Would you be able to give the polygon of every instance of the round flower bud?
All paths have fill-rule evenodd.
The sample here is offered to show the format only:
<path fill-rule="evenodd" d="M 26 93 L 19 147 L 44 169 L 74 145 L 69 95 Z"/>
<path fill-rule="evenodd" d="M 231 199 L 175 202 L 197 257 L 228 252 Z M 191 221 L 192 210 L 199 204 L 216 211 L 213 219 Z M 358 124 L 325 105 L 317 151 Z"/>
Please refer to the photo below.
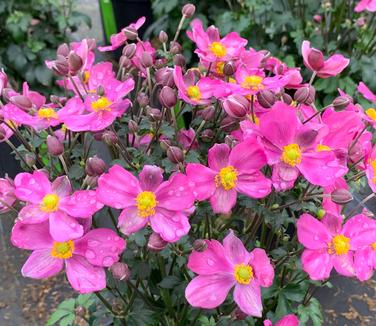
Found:
<path fill-rule="evenodd" d="M 167 139 L 164 139 L 160 141 L 160 147 L 165 151 L 169 150 L 168 149 L 171 145 L 171 141 Z"/>
<path fill-rule="evenodd" d="M 54 63 L 52 67 L 52 70 L 59 76 L 67 76 L 69 72 L 69 66 L 67 60 L 64 58 L 60 59 L 57 59 Z"/>
<path fill-rule="evenodd" d="M 212 121 L 214 119 L 215 115 L 215 110 L 214 106 L 209 106 L 200 111 L 200 113 L 202 118 L 206 121 Z"/>
<path fill-rule="evenodd" d="M 162 250 L 169 244 L 164 240 L 163 240 L 159 234 L 154 232 L 150 235 L 147 246 L 149 250 L 153 251 L 157 251 L 157 252 Z"/>
<path fill-rule="evenodd" d="M 221 129 L 222 129 L 226 132 L 230 132 L 238 128 L 239 126 L 238 120 L 237 120 L 230 116 L 226 116 L 221 122 L 220 125 Z"/>
<path fill-rule="evenodd" d="M 162 117 L 162 114 L 160 110 L 155 108 L 149 108 L 147 111 L 147 115 L 151 121 L 160 121 Z"/>
<path fill-rule="evenodd" d="M 282 96 L 282 101 L 287 104 L 289 105 L 291 104 L 293 100 L 292 98 L 289 94 L 285 93 L 283 93 Z"/>
<path fill-rule="evenodd" d="M 187 18 L 189 18 L 193 16 L 195 12 L 196 8 L 193 4 L 187 3 L 189 4 L 184 5 L 182 9 L 182 14 Z"/>
<path fill-rule="evenodd" d="M 271 108 L 274 104 L 276 100 L 276 98 L 275 94 L 271 91 L 266 89 L 262 91 L 257 94 L 257 99 L 260 105 L 265 108 Z"/>
<path fill-rule="evenodd" d="M 30 153 L 26 153 L 25 156 L 25 160 L 28 166 L 31 167 L 36 164 L 36 160 L 35 155 Z"/>
<path fill-rule="evenodd" d="M 137 95 L 137 101 L 140 106 L 140 107 L 144 107 L 148 105 L 149 103 L 149 98 L 147 94 L 143 92 L 139 92 Z"/>
<path fill-rule="evenodd" d="M 103 174 L 105 172 L 106 168 L 106 163 L 100 158 L 96 156 L 89 158 L 86 162 L 85 170 L 88 175 L 91 176 L 99 176 Z"/>
<path fill-rule="evenodd" d="M 181 53 L 182 51 L 182 46 L 177 42 L 171 42 L 170 45 L 170 53 L 175 55 L 176 54 Z"/>
<path fill-rule="evenodd" d="M 105 91 L 105 90 L 103 86 L 101 85 L 100 84 L 97 88 L 96 92 L 98 96 L 102 97 L 103 95 L 104 97 Z"/>
<path fill-rule="evenodd" d="M 132 65 L 132 63 L 130 59 L 129 59 L 124 55 L 122 55 L 119 60 L 119 66 L 124 68 L 129 69 Z"/>
<path fill-rule="evenodd" d="M 114 279 L 122 281 L 124 280 L 128 280 L 130 277 L 130 271 L 128 265 L 124 263 L 120 262 L 115 262 L 109 269 Z"/>
<path fill-rule="evenodd" d="M 331 200 L 335 203 L 341 205 L 347 204 L 353 200 L 353 196 L 352 195 L 348 190 L 344 189 L 335 189 L 331 194 Z"/>
<path fill-rule="evenodd" d="M 59 141 L 57 137 L 49 135 L 47 138 L 47 148 L 50 155 L 54 156 L 58 156 L 63 154 L 64 152 L 64 145 Z"/>
<path fill-rule="evenodd" d="M 320 220 L 325 216 L 326 212 L 324 209 L 320 208 L 319 210 L 318 208 L 316 215 L 319 220 Z"/>
<path fill-rule="evenodd" d="M 172 163 L 180 163 L 184 162 L 184 155 L 182 150 L 178 147 L 174 146 L 170 146 L 167 150 L 167 156 Z"/>
<path fill-rule="evenodd" d="M 229 61 L 224 64 L 223 70 L 223 74 L 226 76 L 233 76 L 236 71 L 236 65 L 234 61 Z"/>
<path fill-rule="evenodd" d="M 56 54 L 61 56 L 66 57 L 69 55 L 70 50 L 68 45 L 66 44 L 68 43 L 64 43 L 60 45 L 59 46 L 57 49 Z"/>
<path fill-rule="evenodd" d="M 136 134 L 138 130 L 139 127 L 138 126 L 137 122 L 133 120 L 129 120 L 128 125 L 129 133 L 134 134 Z"/>
<path fill-rule="evenodd" d="M 193 249 L 198 252 L 202 252 L 206 250 L 208 246 L 205 240 L 199 239 L 198 239 L 194 241 L 193 245 Z"/>
<path fill-rule="evenodd" d="M 31 101 L 28 97 L 21 95 L 11 96 L 10 102 L 23 109 L 26 110 L 30 109 L 32 106 L 33 105 Z"/>
<path fill-rule="evenodd" d="M 99 177 L 97 176 L 87 176 L 86 183 L 89 187 L 93 189 L 93 188 L 97 187 L 98 183 L 98 181 Z"/>
<path fill-rule="evenodd" d="M 362 27 L 366 25 L 366 19 L 363 15 L 362 17 L 360 17 L 356 20 L 356 24 L 358 27 Z"/>
<path fill-rule="evenodd" d="M 75 315 L 81 317 L 85 317 L 86 313 L 86 311 L 85 307 L 81 306 L 77 306 L 79 307 L 75 308 Z"/>
<path fill-rule="evenodd" d="M 138 31 L 134 28 L 127 26 L 129 27 L 124 28 L 123 31 L 125 35 L 128 40 L 136 40 L 138 37 Z"/>
<path fill-rule="evenodd" d="M 68 55 L 68 59 L 69 69 L 71 73 L 77 73 L 82 67 L 83 66 L 83 62 L 80 56 L 73 52 L 72 52 Z"/>
<path fill-rule="evenodd" d="M 146 68 L 150 68 L 153 64 L 153 60 L 152 56 L 148 51 L 147 53 L 146 51 L 141 54 L 141 64 Z"/>
<path fill-rule="evenodd" d="M 174 87 L 175 83 L 174 84 L 173 70 L 170 68 L 165 68 L 167 67 L 163 68 L 162 68 L 156 71 L 155 76 L 155 77 L 157 84 L 164 86 Z"/>
<path fill-rule="evenodd" d="M 117 135 L 114 132 L 110 131 L 105 131 L 102 135 L 102 139 L 106 144 L 111 146 L 112 145 L 116 145 L 114 144 L 118 143 L 118 139 Z"/>
<path fill-rule="evenodd" d="M 322 16 L 318 14 L 317 14 L 313 16 L 313 20 L 317 23 L 321 23 L 322 20 Z"/>
<path fill-rule="evenodd" d="M 336 98 L 335 98 L 332 104 L 335 110 L 337 111 L 341 111 L 345 109 L 351 102 L 349 97 L 344 96 L 340 96 Z"/>
<path fill-rule="evenodd" d="M 174 56 L 173 61 L 174 65 L 177 66 L 184 67 L 186 63 L 185 57 L 181 54 L 179 53 Z"/>
<path fill-rule="evenodd" d="M 171 107 L 175 106 L 175 105 L 177 101 L 177 97 L 175 91 L 171 88 L 167 86 L 164 86 L 160 92 L 159 96 L 159 100 L 162 105 L 167 108 L 171 108 Z"/>
<path fill-rule="evenodd" d="M 222 105 L 227 114 L 231 117 L 240 119 L 241 118 L 245 117 L 249 110 L 249 106 L 250 104 L 248 100 L 243 96 L 238 94 L 233 94 L 226 98 L 222 103 Z"/>
<path fill-rule="evenodd" d="M 154 65 L 156 69 L 160 69 L 166 66 L 168 62 L 169 61 L 165 58 L 157 58 L 155 61 Z"/>
<path fill-rule="evenodd" d="M 55 95 L 51 95 L 50 98 L 51 103 L 56 104 L 60 104 L 60 99 L 59 97 Z"/>
<path fill-rule="evenodd" d="M 168 40 L 168 36 L 166 32 L 162 30 L 161 32 L 160 30 L 159 37 L 159 41 L 162 43 L 167 43 Z"/>
<path fill-rule="evenodd" d="M 237 141 L 230 135 L 226 135 L 224 141 L 230 148 L 232 148 L 236 145 Z"/>
<path fill-rule="evenodd" d="M 308 56 L 307 61 L 314 71 L 317 71 L 321 69 L 324 65 L 324 57 L 321 51 L 318 50 L 314 48 L 312 48 L 309 53 Z"/>
<path fill-rule="evenodd" d="M 313 103 L 315 99 L 315 96 L 316 92 L 314 87 L 310 86 L 306 86 L 306 87 L 299 88 L 295 93 L 294 95 L 294 99 L 296 102 L 309 105 Z"/>
<path fill-rule="evenodd" d="M 102 141 L 103 131 L 101 131 L 93 133 L 93 136 L 96 141 Z"/>
<path fill-rule="evenodd" d="M 136 44 L 132 43 L 131 44 L 127 44 L 123 49 L 122 54 L 129 59 L 132 59 L 134 56 L 136 52 Z"/>
<path fill-rule="evenodd" d="M 206 129 L 202 131 L 200 137 L 201 135 L 201 139 L 205 142 L 210 142 L 212 141 L 214 137 L 214 133 L 213 130 L 210 129 Z"/>

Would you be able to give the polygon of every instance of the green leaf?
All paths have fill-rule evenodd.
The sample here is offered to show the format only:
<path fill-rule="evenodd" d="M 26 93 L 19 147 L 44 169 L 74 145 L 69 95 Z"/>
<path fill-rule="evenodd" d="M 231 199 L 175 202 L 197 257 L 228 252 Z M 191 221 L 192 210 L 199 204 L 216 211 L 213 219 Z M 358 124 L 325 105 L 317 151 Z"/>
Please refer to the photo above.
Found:
<path fill-rule="evenodd" d="M 158 285 L 162 288 L 168 289 L 172 289 L 173 288 L 181 282 L 180 279 L 175 276 L 166 276 Z"/>

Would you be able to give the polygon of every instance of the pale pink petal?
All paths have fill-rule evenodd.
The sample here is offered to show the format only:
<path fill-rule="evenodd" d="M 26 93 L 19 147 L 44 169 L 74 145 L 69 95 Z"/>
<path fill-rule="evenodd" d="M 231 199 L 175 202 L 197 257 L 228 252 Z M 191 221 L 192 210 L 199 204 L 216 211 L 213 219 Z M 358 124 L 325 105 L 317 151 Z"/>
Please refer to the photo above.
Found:
<path fill-rule="evenodd" d="M 51 248 L 53 244 L 53 240 L 49 233 L 49 224 L 47 220 L 46 222 L 37 224 L 24 224 L 20 222 L 16 222 L 12 229 L 11 237 L 11 241 L 14 246 L 23 249 L 33 250 Z"/>
<path fill-rule="evenodd" d="M 261 290 L 259 284 L 255 281 L 251 281 L 251 283 L 247 285 L 237 284 L 235 286 L 234 292 L 233 297 L 234 295 L 234 300 L 242 311 L 248 315 L 257 317 L 261 317 L 263 308 L 262 305 L 261 294 Z"/>
<path fill-rule="evenodd" d="M 369 280 L 372 276 L 374 272 L 374 267 L 372 263 L 373 249 L 369 246 L 364 248 L 363 248 L 356 251 L 354 255 L 354 261 L 355 273 L 357 277 L 360 281 L 365 281 Z"/>
<path fill-rule="evenodd" d="M 352 251 L 350 251 L 346 254 L 338 255 L 333 255 L 333 265 L 336 271 L 340 274 L 346 276 L 354 276 L 355 272 L 354 265 L 354 255 Z"/>
<path fill-rule="evenodd" d="M 214 193 L 216 189 L 215 181 L 215 177 L 217 173 L 211 169 L 206 167 L 203 165 L 196 163 L 189 163 L 186 168 L 186 171 L 189 181 L 193 183 L 192 189 L 195 196 L 197 200 L 201 201 L 210 198 Z"/>
<path fill-rule="evenodd" d="M 233 276 L 230 274 L 215 274 L 211 275 L 200 275 L 194 278 L 188 285 L 185 290 L 185 296 L 190 305 L 194 307 L 198 307 L 206 309 L 212 309 L 217 307 L 222 304 L 225 300 L 228 293 L 234 284 Z"/>
<path fill-rule="evenodd" d="M 90 190 L 81 190 L 74 192 L 71 196 L 61 199 L 59 206 L 59 208 L 71 216 L 75 217 L 86 218 L 90 217 L 103 207 L 103 204 L 97 200 L 97 195 L 96 191 Z"/>
<path fill-rule="evenodd" d="M 153 165 L 145 165 L 139 175 L 140 184 L 143 191 L 155 191 L 158 187 L 163 181 L 163 171 L 160 167 Z"/>
<path fill-rule="evenodd" d="M 361 12 L 367 9 L 368 3 L 369 5 L 370 0 L 360 0 L 356 7 L 355 7 L 354 11 L 357 12 Z"/>
<path fill-rule="evenodd" d="M 335 54 L 327 59 L 325 62 L 323 67 L 317 72 L 317 76 L 322 78 L 326 78 L 338 75 L 339 74 L 347 67 L 350 61 L 350 60 L 339 54 Z"/>
<path fill-rule="evenodd" d="M 258 170 L 262 168 L 267 162 L 266 157 L 264 151 L 260 145 L 253 139 L 249 139 L 236 145 L 232 150 L 229 156 L 229 165 L 233 166 L 240 174 L 244 173 L 248 173 L 254 170 Z"/>
<path fill-rule="evenodd" d="M 52 249 L 43 249 L 41 250 L 35 250 L 29 257 L 23 266 L 21 272 L 24 277 L 28 277 L 36 279 L 42 279 L 50 277 L 57 274 L 62 270 L 63 266 L 64 260 L 52 257 L 50 253 Z"/>
<path fill-rule="evenodd" d="M 40 205 L 38 204 L 29 204 L 22 208 L 19 213 L 18 218 L 22 223 L 29 224 L 33 224 L 42 222 L 48 220 L 49 216 L 49 213 L 44 212 L 40 209 Z"/>
<path fill-rule="evenodd" d="M 256 278 L 259 284 L 263 287 L 268 287 L 273 284 L 274 274 L 274 270 L 269 258 L 264 250 L 259 248 L 255 248 L 251 253 L 250 263 L 252 266 L 255 273 Z"/>
<path fill-rule="evenodd" d="M 80 225 L 76 219 L 72 217 L 61 211 L 57 211 L 50 214 L 50 233 L 52 237 L 55 241 L 62 242 L 81 237 L 83 234 L 83 229 L 82 225 Z"/>
<path fill-rule="evenodd" d="M 74 256 L 66 261 L 66 272 L 68 280 L 72 287 L 81 294 L 94 292 L 102 290 L 106 287 L 106 276 L 105 271 L 103 267 L 94 266 L 89 263 L 85 258 L 78 255 L 72 255 Z"/>
<path fill-rule="evenodd" d="M 323 223 L 319 221 L 312 216 L 308 214 L 304 214 L 297 220 L 297 233 L 299 242 L 309 249 L 317 249 L 326 248 L 328 242 L 331 238 L 331 235 Z"/>
<path fill-rule="evenodd" d="M 128 207 L 123 210 L 119 216 L 118 222 L 118 226 L 121 232 L 126 235 L 128 236 L 131 234 L 136 232 L 141 229 L 149 222 L 148 218 L 139 217 L 137 208 L 135 207 Z"/>
<path fill-rule="evenodd" d="M 257 171 L 251 174 L 243 174 L 238 176 L 236 187 L 237 191 L 246 195 L 252 198 L 263 198 L 270 194 L 271 190 L 271 180 L 267 179 L 261 172 Z"/>
<path fill-rule="evenodd" d="M 308 56 L 311 50 L 310 43 L 310 42 L 305 40 L 305 41 L 302 42 L 302 53 L 304 64 L 306 67 L 312 71 L 314 71 L 314 70 L 310 65 L 308 60 Z"/>
<path fill-rule="evenodd" d="M 51 185 L 46 174 L 40 171 L 36 171 L 32 174 L 28 173 L 21 173 L 16 176 L 14 180 L 14 184 L 16 188 L 15 193 L 18 199 L 28 202 L 31 202 L 36 204 L 40 202 L 46 194 L 51 193 Z"/>
<path fill-rule="evenodd" d="M 315 250 L 305 249 L 301 257 L 302 265 L 304 271 L 309 274 L 309 277 L 313 280 L 324 280 L 329 278 L 331 270 L 332 270 L 333 266 L 332 258 L 331 257 L 326 250 L 327 249 L 321 250 Z"/>
<path fill-rule="evenodd" d="M 244 246 L 242 242 L 239 238 L 235 236 L 233 230 L 230 230 L 229 234 L 224 238 L 223 243 L 226 258 L 234 265 L 241 264 L 246 264 L 250 261 L 251 255 Z"/>
<path fill-rule="evenodd" d="M 219 171 L 221 169 L 229 165 L 229 161 L 230 149 L 228 145 L 226 144 L 216 144 L 208 150 L 208 164 L 211 169 Z"/>
<path fill-rule="evenodd" d="M 235 189 L 229 190 L 228 191 L 223 189 L 222 187 L 218 187 L 212 197 L 210 197 L 210 202 L 214 213 L 222 213 L 226 214 L 230 212 L 233 207 L 235 206 L 237 198 L 237 193 Z"/>
<path fill-rule="evenodd" d="M 62 197 L 66 197 L 70 195 L 72 191 L 72 189 L 70 181 L 68 177 L 66 176 L 62 176 L 57 178 L 52 182 L 51 188 L 52 192 L 53 193 L 57 195 L 61 198 Z"/>

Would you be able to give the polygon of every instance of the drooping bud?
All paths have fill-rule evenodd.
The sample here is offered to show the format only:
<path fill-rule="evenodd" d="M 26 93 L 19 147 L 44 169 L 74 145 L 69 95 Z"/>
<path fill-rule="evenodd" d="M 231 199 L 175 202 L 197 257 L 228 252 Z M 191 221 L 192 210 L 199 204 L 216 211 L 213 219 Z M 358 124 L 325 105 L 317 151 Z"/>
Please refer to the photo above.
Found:
<path fill-rule="evenodd" d="M 212 141 L 214 137 L 214 133 L 213 130 L 209 129 L 206 129 L 202 131 L 200 136 L 202 140 L 202 141 L 206 142 L 210 142 Z"/>
<path fill-rule="evenodd" d="M 58 59 L 54 61 L 54 63 L 52 67 L 52 70 L 59 76 L 67 76 L 69 72 L 69 66 L 67 60 L 64 58 L 58 58 Z"/>
<path fill-rule="evenodd" d="M 195 12 L 196 8 L 193 4 L 187 3 L 189 4 L 184 5 L 182 9 L 182 14 L 187 18 L 189 18 L 193 16 Z"/>
<path fill-rule="evenodd" d="M 289 105 L 291 104 L 293 100 L 292 98 L 289 94 L 285 93 L 283 93 L 282 96 L 282 101 L 287 104 Z"/>
<path fill-rule="evenodd" d="M 314 48 L 313 47 L 310 51 L 310 52 L 308 55 L 307 61 L 314 71 L 317 71 L 321 69 L 324 65 L 324 57 L 321 51 L 318 50 Z"/>
<path fill-rule="evenodd" d="M 141 54 L 141 64 L 146 68 L 150 68 L 153 64 L 153 60 L 152 56 L 148 51 L 147 53 L 146 51 Z"/>
<path fill-rule="evenodd" d="M 125 35 L 128 40 L 136 40 L 138 37 L 138 32 L 135 28 L 131 27 L 127 26 L 129 27 L 124 28 L 123 31 Z"/>
<path fill-rule="evenodd" d="M 106 163 L 100 158 L 95 155 L 94 157 L 89 158 L 86 162 L 85 170 L 88 175 L 91 176 L 99 176 L 103 174 L 105 172 L 106 168 Z"/>
<path fill-rule="evenodd" d="M 202 252 L 206 250 L 208 246 L 205 240 L 199 239 L 198 239 L 194 241 L 193 245 L 193 249 L 198 252 Z"/>
<path fill-rule="evenodd" d="M 214 119 L 215 115 L 215 110 L 214 106 L 207 106 L 209 107 L 205 107 L 200 113 L 203 120 L 208 121 L 212 121 Z"/>
<path fill-rule="evenodd" d="M 331 194 L 331 200 L 335 203 L 341 205 L 347 204 L 353 200 L 353 196 L 352 195 L 348 190 L 344 189 L 335 189 Z"/>
<path fill-rule="evenodd" d="M 147 94 L 143 92 L 139 92 L 137 95 L 137 101 L 140 106 L 140 107 L 144 107 L 148 105 L 149 103 L 149 98 Z"/>
<path fill-rule="evenodd" d="M 245 117 L 249 110 L 249 106 L 250 104 L 248 100 L 243 96 L 238 94 L 235 94 L 231 95 L 226 99 L 222 102 L 222 105 L 227 114 L 232 117 L 235 118 L 239 119 Z"/>
<path fill-rule="evenodd" d="M 174 146 L 170 146 L 167 150 L 167 156 L 172 163 L 180 163 L 184 162 L 184 155 L 182 150 L 178 147 Z"/>
<path fill-rule="evenodd" d="M 130 277 L 130 271 L 128 265 L 124 263 L 120 262 L 115 262 L 109 269 L 114 279 L 122 281 L 124 280 L 128 280 Z"/>
<path fill-rule="evenodd" d="M 149 108 L 147 111 L 147 115 L 151 121 L 160 121 L 162 117 L 162 114 L 160 110 L 155 108 Z"/>
<path fill-rule="evenodd" d="M 276 100 L 276 97 L 274 93 L 270 90 L 264 89 L 266 90 L 260 91 L 257 95 L 257 99 L 260 105 L 265 108 L 271 108 L 274 104 Z"/>
<path fill-rule="evenodd" d="M 185 57 L 181 54 L 179 53 L 174 56 L 173 61 L 174 65 L 177 66 L 184 67 L 186 63 Z"/>
<path fill-rule="evenodd" d="M 236 65 L 234 61 L 229 61 L 224 64 L 223 70 L 223 74 L 226 76 L 231 76 L 235 74 L 236 70 Z"/>
<path fill-rule="evenodd" d="M 157 251 L 157 252 L 162 250 L 169 244 L 164 240 L 163 240 L 159 234 L 154 232 L 150 235 L 147 246 L 149 250 L 153 251 Z"/>
<path fill-rule="evenodd" d="M 177 97 L 175 91 L 171 88 L 167 86 L 164 86 L 160 92 L 159 96 L 159 100 L 162 105 L 167 108 L 171 108 L 171 107 L 175 106 L 175 105 L 177 101 Z"/>
<path fill-rule="evenodd" d="M 170 53 L 174 55 L 182 52 L 182 46 L 177 42 L 171 42 L 170 45 Z"/>
<path fill-rule="evenodd" d="M 83 64 L 83 62 L 80 56 L 73 52 L 72 52 L 68 55 L 68 59 L 69 69 L 71 73 L 71 74 L 75 74 L 82 68 Z"/>
<path fill-rule="evenodd" d="M 66 57 L 68 56 L 70 51 L 69 46 L 65 43 L 64 43 L 60 45 L 59 46 L 57 49 L 57 55 L 64 56 L 62 57 Z"/>
<path fill-rule="evenodd" d="M 58 156 L 63 154 L 64 152 L 64 145 L 59 141 L 57 137 L 49 135 L 47 138 L 47 148 L 50 155 L 54 156 Z"/>
<path fill-rule="evenodd" d="M 118 138 L 116 134 L 112 131 L 105 131 L 102 135 L 102 140 L 108 145 L 114 145 L 118 142 Z"/>
<path fill-rule="evenodd" d="M 167 86 L 172 87 L 176 84 L 174 83 L 173 70 L 170 68 L 165 68 L 162 68 L 156 71 L 155 76 L 154 74 L 157 83 L 163 86 Z"/>
<path fill-rule="evenodd" d="M 167 151 L 168 149 L 171 145 L 171 141 L 167 139 L 164 139 L 160 141 L 160 147 L 163 149 L 161 150 Z"/>
<path fill-rule="evenodd" d="M 311 104 L 315 101 L 315 97 L 316 93 L 315 88 L 311 86 L 307 86 L 305 87 L 300 88 L 295 92 L 294 96 L 294 100 L 299 103 L 310 105 Z"/>
<path fill-rule="evenodd" d="M 162 30 L 161 32 L 160 30 L 159 37 L 159 41 L 162 43 L 167 43 L 168 40 L 168 36 L 166 32 Z"/>
<path fill-rule="evenodd" d="M 130 44 L 128 44 L 124 47 L 122 52 L 124 56 L 128 58 L 128 59 L 132 59 L 134 56 L 136 52 L 136 44 L 132 43 Z"/>
<path fill-rule="evenodd" d="M 32 107 L 32 103 L 30 99 L 28 97 L 21 95 L 11 96 L 10 102 L 23 109 L 26 110 L 30 109 Z"/>
<path fill-rule="evenodd" d="M 138 126 L 137 122 L 131 119 L 128 123 L 128 127 L 129 133 L 134 134 L 136 134 L 138 130 Z"/>
<path fill-rule="evenodd" d="M 337 111 L 341 111 L 345 109 L 351 102 L 349 98 L 345 96 L 340 96 L 336 98 L 335 98 L 332 104 L 335 110 Z"/>

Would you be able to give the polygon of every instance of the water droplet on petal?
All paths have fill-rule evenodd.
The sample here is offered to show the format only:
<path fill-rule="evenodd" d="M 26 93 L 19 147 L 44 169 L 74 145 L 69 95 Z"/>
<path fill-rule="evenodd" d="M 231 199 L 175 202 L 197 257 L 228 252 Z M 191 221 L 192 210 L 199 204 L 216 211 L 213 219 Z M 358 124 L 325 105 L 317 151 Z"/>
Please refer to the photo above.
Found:
<path fill-rule="evenodd" d="M 86 258 L 90 259 L 94 259 L 96 255 L 95 255 L 94 251 L 90 250 L 89 248 L 88 250 L 86 250 L 85 254 Z"/>
<path fill-rule="evenodd" d="M 108 256 L 104 258 L 102 263 L 103 263 L 104 266 L 107 267 L 111 266 L 114 262 L 114 259 L 112 257 Z"/>

